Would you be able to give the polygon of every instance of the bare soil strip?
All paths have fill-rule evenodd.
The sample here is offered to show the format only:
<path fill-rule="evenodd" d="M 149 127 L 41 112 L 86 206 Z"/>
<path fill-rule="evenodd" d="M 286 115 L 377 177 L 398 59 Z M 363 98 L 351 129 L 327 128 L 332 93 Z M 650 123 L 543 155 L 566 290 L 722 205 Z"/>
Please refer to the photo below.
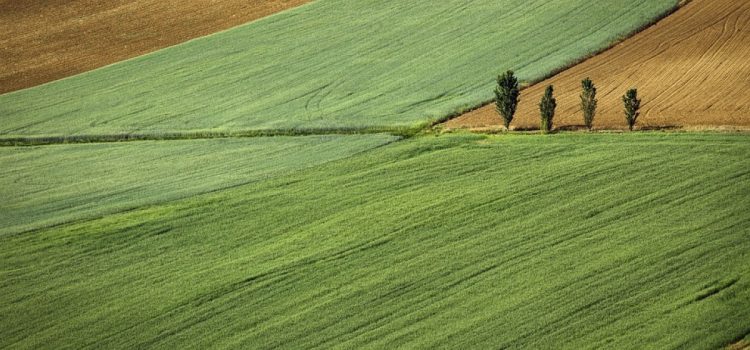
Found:
<path fill-rule="evenodd" d="M 748 341 L 741 340 L 731 345 L 726 349 L 729 350 L 743 350 L 750 349 L 750 343 L 746 342 Z"/>
<path fill-rule="evenodd" d="M 83 0 L 0 0 L 0 93 L 26 88 L 80 73 L 232 27 L 305 3 L 311 0 L 190 0 L 186 1 L 168 0 L 113 0 L 105 1 Z"/>
<path fill-rule="evenodd" d="M 539 101 L 547 85 L 554 84 L 558 105 L 555 127 L 576 128 L 584 123 L 579 105 L 580 81 L 589 76 L 598 88 L 599 109 L 594 124 L 595 128 L 626 129 L 622 108 L 621 97 L 628 88 L 637 87 L 643 99 L 643 112 L 637 124 L 643 128 L 680 128 L 691 129 L 714 128 L 750 128 L 750 21 L 750 2 L 731 0 L 694 0 L 672 15 L 613 48 L 551 78 L 524 90 L 512 129 L 539 128 Z M 447 121 L 446 128 L 479 128 L 501 126 L 501 121 L 492 104 Z"/>

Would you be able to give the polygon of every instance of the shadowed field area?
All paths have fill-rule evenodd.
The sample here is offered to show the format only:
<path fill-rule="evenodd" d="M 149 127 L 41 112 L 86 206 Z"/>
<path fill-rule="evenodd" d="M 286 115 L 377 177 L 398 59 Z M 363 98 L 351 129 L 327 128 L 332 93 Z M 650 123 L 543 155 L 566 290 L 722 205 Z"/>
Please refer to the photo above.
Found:
<path fill-rule="evenodd" d="M 594 124 L 595 128 L 626 128 L 621 97 L 628 88 L 637 87 L 643 99 L 643 112 L 638 124 L 644 127 L 680 127 L 693 128 L 730 126 L 750 129 L 750 20 L 750 2 L 730 0 L 693 0 L 683 8 L 655 25 L 609 50 L 530 88 L 523 90 L 517 116 L 511 126 L 520 128 L 539 127 L 539 101 L 547 85 L 554 84 L 558 101 L 558 112 L 555 120 L 556 126 L 571 126 L 582 125 L 583 121 L 579 106 L 580 82 L 586 77 L 590 77 L 598 87 L 599 109 Z M 503 125 L 492 104 L 447 122 L 447 127 L 478 127 Z"/>
<path fill-rule="evenodd" d="M 0 55 L 2 63 L 0 67 L 0 93 L 26 88 L 80 73 L 235 26 L 305 3 L 310 0 L 189 0 L 185 1 L 169 0 L 109 0 L 105 1 L 77 0 L 0 0 Z"/>
<path fill-rule="evenodd" d="M 601 348 L 719 349 L 747 335 L 750 305 L 750 144 L 747 135 L 635 133 L 631 134 L 586 134 L 416 137 L 346 159 L 231 189 L 49 229 L 0 237 L 0 347 L 31 348 L 67 346 L 101 348 L 363 348 Z"/>
<path fill-rule="evenodd" d="M 263 180 L 349 156 L 397 140 L 395 136 L 374 134 L 351 136 L 333 135 L 329 136 L 271 137 L 201 140 L 154 141 L 119 143 L 59 145 L 39 147 L 0 147 L 0 197 L 5 198 L 0 205 L 0 235 L 30 230 L 77 220 L 88 219 L 148 205 L 165 202 Z"/>

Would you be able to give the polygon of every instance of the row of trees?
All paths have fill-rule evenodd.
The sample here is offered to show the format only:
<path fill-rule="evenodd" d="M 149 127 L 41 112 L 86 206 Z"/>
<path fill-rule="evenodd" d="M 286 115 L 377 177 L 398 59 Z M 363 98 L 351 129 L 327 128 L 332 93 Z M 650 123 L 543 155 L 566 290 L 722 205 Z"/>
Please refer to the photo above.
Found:
<path fill-rule="evenodd" d="M 519 83 L 512 70 L 497 77 L 497 86 L 495 90 L 497 112 L 503 119 L 505 128 L 508 129 L 510 124 L 514 117 L 519 101 L 520 94 Z M 593 121 L 596 114 L 597 102 L 596 96 L 597 90 L 591 79 L 587 78 L 582 81 L 582 90 L 580 97 L 584 123 L 588 130 L 592 129 Z M 540 127 L 541 131 L 545 133 L 551 131 L 557 103 L 554 97 L 554 89 L 551 84 L 546 89 L 539 105 L 541 118 Z M 636 89 L 629 89 L 622 98 L 624 105 L 625 117 L 631 132 L 640 114 L 640 107 L 641 101 L 638 97 Z"/>

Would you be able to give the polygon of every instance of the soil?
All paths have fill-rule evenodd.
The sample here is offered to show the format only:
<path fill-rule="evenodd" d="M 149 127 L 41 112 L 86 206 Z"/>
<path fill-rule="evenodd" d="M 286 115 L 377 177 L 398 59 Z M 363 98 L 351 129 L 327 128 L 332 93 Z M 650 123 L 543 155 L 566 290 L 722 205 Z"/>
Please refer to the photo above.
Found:
<path fill-rule="evenodd" d="M 0 93 L 26 88 L 80 73 L 239 25 L 311 1 L 307 0 L 112 0 L 105 1 L 80 0 L 0 0 L 0 89 Z"/>
<path fill-rule="evenodd" d="M 554 126 L 564 129 L 580 129 L 583 123 L 579 97 L 581 80 L 589 76 L 598 88 L 598 109 L 594 124 L 595 129 L 626 129 L 621 97 L 628 88 L 637 87 L 642 101 L 642 113 L 636 127 L 643 129 L 685 128 L 690 129 L 714 128 L 743 129 L 750 127 L 750 18 L 750 1 L 722 0 L 693 0 L 675 13 L 642 32 L 626 40 L 612 48 L 547 80 L 523 90 L 515 119 L 511 125 L 512 129 L 540 128 L 538 104 L 547 85 L 554 85 L 558 106 Z M 502 124 L 492 104 L 447 121 L 446 128 L 473 128 L 496 127 Z"/>
<path fill-rule="evenodd" d="M 750 349 L 750 343 L 746 341 L 742 340 L 738 342 L 731 345 L 726 349 L 730 350 L 745 350 Z"/>

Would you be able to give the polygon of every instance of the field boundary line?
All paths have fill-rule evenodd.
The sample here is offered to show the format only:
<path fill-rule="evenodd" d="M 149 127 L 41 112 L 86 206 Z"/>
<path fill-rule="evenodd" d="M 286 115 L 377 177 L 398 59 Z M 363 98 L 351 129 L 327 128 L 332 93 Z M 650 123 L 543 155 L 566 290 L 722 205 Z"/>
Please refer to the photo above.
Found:
<path fill-rule="evenodd" d="M 194 131 L 174 132 L 126 133 L 55 136 L 22 136 L 0 137 L 0 147 L 35 146 L 63 144 L 98 143 L 145 141 L 190 140 L 209 139 L 291 136 L 359 135 L 376 134 L 389 134 L 406 138 L 413 136 L 433 124 L 431 122 L 409 127 L 404 126 L 398 127 L 368 127 L 334 128 L 279 129 L 222 131 Z"/>
<path fill-rule="evenodd" d="M 693 0 L 681 0 L 663 13 L 656 16 L 651 20 L 627 33 L 621 35 L 604 47 L 560 66 L 541 76 L 533 79 L 520 81 L 521 92 L 533 86 L 551 78 L 586 61 L 613 49 L 627 40 L 652 27 L 668 17 L 674 14 L 689 4 Z M 443 123 L 487 106 L 495 102 L 494 97 L 477 105 L 466 108 L 459 112 L 451 114 L 441 119 L 439 123 Z"/>

